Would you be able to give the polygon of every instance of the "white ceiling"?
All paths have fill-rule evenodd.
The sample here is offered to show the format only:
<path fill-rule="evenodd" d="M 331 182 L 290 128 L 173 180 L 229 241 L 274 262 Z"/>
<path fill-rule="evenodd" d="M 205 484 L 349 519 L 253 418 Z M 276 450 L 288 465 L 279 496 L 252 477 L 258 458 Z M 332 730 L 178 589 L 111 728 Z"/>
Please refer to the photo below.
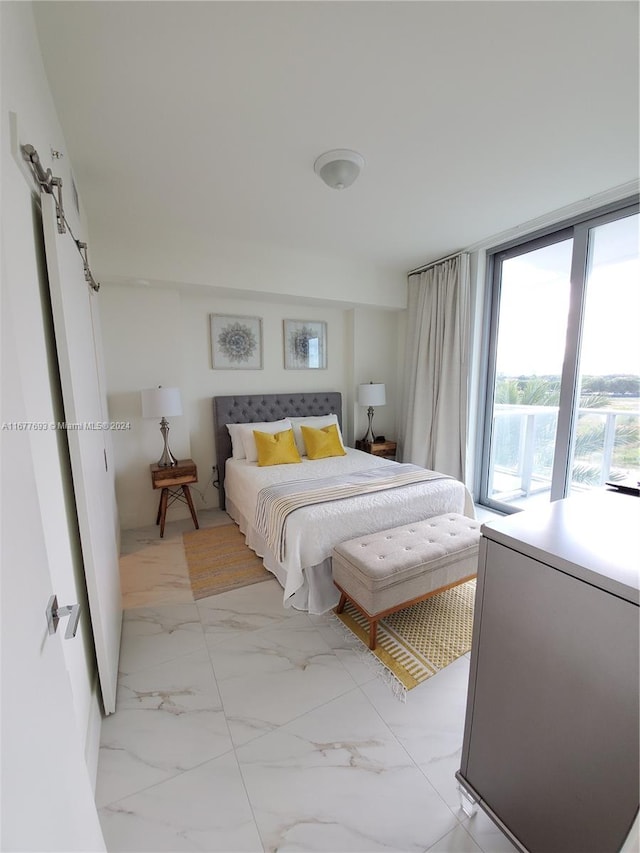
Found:
<path fill-rule="evenodd" d="M 638 4 L 634 2 L 349 2 L 96 2 L 36 2 L 35 11 L 47 71 L 94 241 L 107 246 L 134 240 L 142 257 L 164 242 L 212 255 L 222 247 L 249 245 L 300 250 L 404 271 L 572 203 L 638 178 Z M 329 190 L 313 172 L 314 161 L 324 150 L 356 148 L 367 162 L 355 185 L 343 191 Z"/>

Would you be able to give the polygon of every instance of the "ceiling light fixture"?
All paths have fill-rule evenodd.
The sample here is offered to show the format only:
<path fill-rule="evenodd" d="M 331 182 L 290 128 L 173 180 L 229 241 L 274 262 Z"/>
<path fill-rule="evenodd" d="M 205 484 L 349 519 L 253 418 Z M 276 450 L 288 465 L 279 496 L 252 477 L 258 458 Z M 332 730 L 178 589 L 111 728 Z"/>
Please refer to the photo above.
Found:
<path fill-rule="evenodd" d="M 337 149 L 326 152 L 317 158 L 314 165 L 314 170 L 331 189 L 343 189 L 350 186 L 358 176 L 365 163 L 364 158 L 357 152 L 346 149 Z"/>

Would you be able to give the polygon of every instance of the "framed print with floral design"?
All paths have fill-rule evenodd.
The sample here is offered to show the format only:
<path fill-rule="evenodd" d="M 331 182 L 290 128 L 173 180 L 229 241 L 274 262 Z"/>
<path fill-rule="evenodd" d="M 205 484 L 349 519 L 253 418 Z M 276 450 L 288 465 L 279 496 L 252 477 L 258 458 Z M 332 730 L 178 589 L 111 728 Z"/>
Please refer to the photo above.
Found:
<path fill-rule="evenodd" d="M 210 314 L 212 365 L 213 369 L 262 369 L 262 319 L 257 317 Z"/>
<path fill-rule="evenodd" d="M 327 331 L 327 322 L 318 321 L 284 320 L 284 363 L 285 369 L 324 369 L 327 365 L 326 345 Z"/>

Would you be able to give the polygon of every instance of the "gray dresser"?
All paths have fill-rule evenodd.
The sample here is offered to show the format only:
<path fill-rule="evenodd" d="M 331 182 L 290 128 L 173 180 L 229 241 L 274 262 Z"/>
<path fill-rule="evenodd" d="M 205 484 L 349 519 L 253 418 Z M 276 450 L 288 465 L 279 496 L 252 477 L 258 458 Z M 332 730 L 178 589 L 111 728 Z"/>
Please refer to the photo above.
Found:
<path fill-rule="evenodd" d="M 598 491 L 513 515 L 482 526 L 470 677 L 461 767 L 456 775 L 466 796 L 479 804 L 520 850 L 540 853 L 614 853 L 621 848 L 637 814 L 639 797 L 639 626 L 640 498 L 614 492 Z"/>

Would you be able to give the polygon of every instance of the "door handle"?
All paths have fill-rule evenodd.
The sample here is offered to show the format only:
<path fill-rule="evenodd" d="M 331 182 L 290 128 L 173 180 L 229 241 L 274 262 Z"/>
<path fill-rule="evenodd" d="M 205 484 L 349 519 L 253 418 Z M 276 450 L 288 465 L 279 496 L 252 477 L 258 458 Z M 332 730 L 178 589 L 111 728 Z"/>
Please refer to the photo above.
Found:
<path fill-rule="evenodd" d="M 58 606 L 57 596 L 53 595 L 49 600 L 46 611 L 48 630 L 51 635 L 56 632 L 59 620 L 64 617 L 69 616 L 69 620 L 65 634 L 65 639 L 69 639 L 75 637 L 78 626 L 80 614 L 80 604 L 62 606 Z"/>

